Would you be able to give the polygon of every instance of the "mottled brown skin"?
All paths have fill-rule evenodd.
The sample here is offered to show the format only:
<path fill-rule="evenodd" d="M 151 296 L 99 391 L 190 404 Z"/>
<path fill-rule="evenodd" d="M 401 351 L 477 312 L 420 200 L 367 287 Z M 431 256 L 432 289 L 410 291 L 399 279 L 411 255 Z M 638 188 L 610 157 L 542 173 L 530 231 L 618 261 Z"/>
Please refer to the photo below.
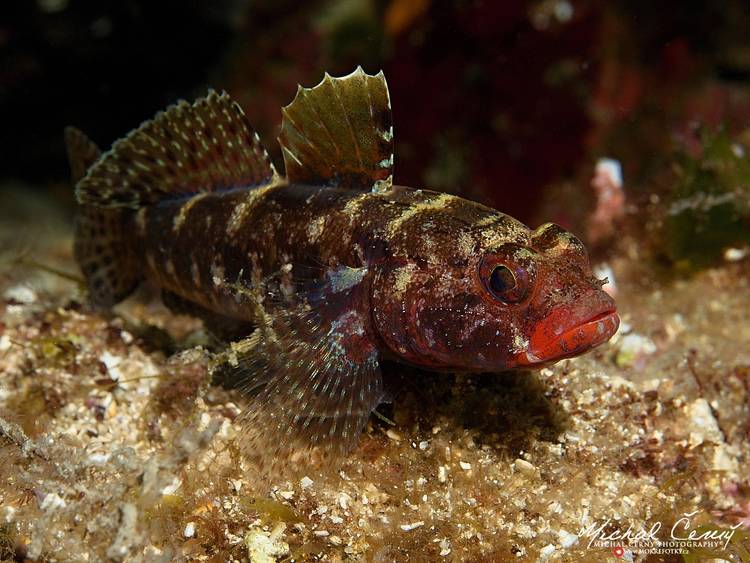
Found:
<path fill-rule="evenodd" d="M 377 336 L 382 355 L 428 368 L 494 371 L 547 362 L 581 352 L 591 341 L 546 357 L 528 348 L 530 340 L 549 321 L 557 322 L 547 337 L 551 342 L 560 331 L 616 309 L 591 272 L 584 247 L 574 236 L 552 225 L 544 225 L 534 232 L 507 215 L 459 197 L 397 186 L 385 192 L 363 194 L 350 190 L 281 184 L 249 190 L 238 190 L 201 195 L 194 201 L 170 201 L 144 210 L 145 218 L 135 216 L 133 228 L 138 234 L 139 255 L 146 256 L 147 277 L 160 286 L 211 311 L 248 323 L 248 333 L 259 320 L 257 306 L 237 300 L 238 285 L 257 295 L 305 295 L 298 290 L 314 281 L 324 283 L 328 274 L 343 266 L 367 269 L 362 282 L 370 308 L 370 331 Z M 517 253 L 526 249 L 536 274 L 529 297 L 519 304 L 504 304 L 488 291 L 479 267 L 484 259 L 505 264 L 514 257 L 504 254 L 509 247 Z M 266 311 L 285 306 L 283 301 L 267 301 Z M 237 210 L 249 200 L 239 219 Z"/>

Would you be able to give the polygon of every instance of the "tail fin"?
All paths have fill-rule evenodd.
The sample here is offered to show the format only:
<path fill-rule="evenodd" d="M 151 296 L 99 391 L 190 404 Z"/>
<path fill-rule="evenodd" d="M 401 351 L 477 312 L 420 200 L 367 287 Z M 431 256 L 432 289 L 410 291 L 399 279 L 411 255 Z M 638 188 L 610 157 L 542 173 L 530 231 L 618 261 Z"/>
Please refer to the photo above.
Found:
<path fill-rule="evenodd" d="M 139 281 L 135 253 L 127 243 L 126 223 L 132 211 L 125 209 L 114 209 L 100 208 L 89 205 L 79 205 L 75 222 L 74 256 L 85 277 L 92 305 L 103 309 L 108 308 L 125 298 L 134 290 Z M 102 151 L 83 133 L 74 127 L 66 127 L 65 132 L 65 140 L 74 186 L 84 177 L 87 171 L 100 157 Z"/>

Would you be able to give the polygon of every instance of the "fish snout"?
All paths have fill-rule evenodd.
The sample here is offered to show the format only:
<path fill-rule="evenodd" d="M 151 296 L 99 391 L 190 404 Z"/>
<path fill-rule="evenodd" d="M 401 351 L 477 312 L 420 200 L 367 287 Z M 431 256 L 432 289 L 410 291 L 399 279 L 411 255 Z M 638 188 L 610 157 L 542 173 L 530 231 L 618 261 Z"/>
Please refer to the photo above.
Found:
<path fill-rule="evenodd" d="M 531 365 L 551 362 L 581 354 L 608 341 L 617 331 L 620 321 L 614 300 L 602 290 L 592 290 L 572 304 L 554 307 L 533 331 L 530 337 L 527 351 L 519 356 L 519 365 Z"/>

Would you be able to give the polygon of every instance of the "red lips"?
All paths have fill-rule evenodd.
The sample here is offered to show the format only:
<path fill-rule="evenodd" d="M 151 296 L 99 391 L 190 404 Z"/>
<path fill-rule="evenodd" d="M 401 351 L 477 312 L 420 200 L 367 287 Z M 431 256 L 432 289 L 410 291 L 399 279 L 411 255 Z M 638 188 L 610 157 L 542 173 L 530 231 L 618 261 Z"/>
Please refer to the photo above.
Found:
<path fill-rule="evenodd" d="M 530 349 L 533 355 L 543 362 L 576 355 L 601 344 L 610 339 L 616 333 L 620 320 L 615 310 L 598 315 L 579 325 L 565 331 L 555 339 L 549 340 L 542 334 L 537 338 L 532 337 Z"/>
<path fill-rule="evenodd" d="M 586 307 L 581 307 L 576 310 L 562 309 L 554 312 L 544 319 L 540 325 L 531 335 L 527 351 L 518 355 L 517 360 L 519 365 L 531 365 L 551 362 L 580 354 L 609 340 L 618 329 L 620 320 L 613 303 L 609 300 L 595 309 L 596 313 L 585 316 Z"/>

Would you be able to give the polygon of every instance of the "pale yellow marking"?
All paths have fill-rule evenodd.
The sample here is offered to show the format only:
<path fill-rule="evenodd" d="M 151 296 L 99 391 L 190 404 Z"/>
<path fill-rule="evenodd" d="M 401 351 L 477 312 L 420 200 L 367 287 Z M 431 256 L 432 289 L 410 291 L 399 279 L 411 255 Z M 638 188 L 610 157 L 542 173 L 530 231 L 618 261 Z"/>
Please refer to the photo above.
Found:
<path fill-rule="evenodd" d="M 410 263 L 396 270 L 394 285 L 394 296 L 398 299 L 402 299 L 406 290 L 413 279 L 413 274 L 417 268 L 414 264 Z"/>
<path fill-rule="evenodd" d="M 529 345 L 529 341 L 519 330 L 515 325 L 516 324 L 510 323 L 512 334 L 514 352 L 519 353 L 523 352 L 527 350 Z"/>
<path fill-rule="evenodd" d="M 523 245 L 528 243 L 531 230 L 522 223 L 506 215 L 503 222 L 490 229 L 486 229 L 480 232 L 483 240 L 483 247 L 487 249 L 495 249 L 504 244 L 510 242 Z"/>
<path fill-rule="evenodd" d="M 457 249 L 459 252 L 461 258 L 466 259 L 473 255 L 475 246 L 475 240 L 469 233 L 465 232 L 460 232 L 458 239 L 458 244 Z"/>
<path fill-rule="evenodd" d="M 318 241 L 323 232 L 326 222 L 326 217 L 322 216 L 312 220 L 308 226 L 307 231 L 309 242 L 314 243 Z"/>
<path fill-rule="evenodd" d="M 491 214 L 493 215 L 489 215 L 482 219 L 478 221 L 473 225 L 476 227 L 485 227 L 493 223 L 498 219 L 497 215 Z"/>
<path fill-rule="evenodd" d="M 388 235 L 393 236 L 397 234 L 402 225 L 415 216 L 425 212 L 430 211 L 445 209 L 449 203 L 459 198 L 450 194 L 443 193 L 428 201 L 419 203 L 410 207 L 399 216 L 390 221 L 386 229 Z"/>
<path fill-rule="evenodd" d="M 165 266 L 166 271 L 170 276 L 175 277 L 176 273 L 175 266 L 172 260 L 171 259 L 167 259 Z"/>
<path fill-rule="evenodd" d="M 269 184 L 249 189 L 247 195 L 241 202 L 237 204 L 232 213 L 227 224 L 227 232 L 231 237 L 239 232 L 247 218 L 251 213 L 254 207 L 268 194 L 274 190 L 281 187 L 286 186 L 286 182 L 279 179 L 276 179 Z"/>
<path fill-rule="evenodd" d="M 178 233 L 185 223 L 192 208 L 197 202 L 208 196 L 210 192 L 203 192 L 193 196 L 181 206 L 178 213 L 173 217 L 173 232 Z"/>
<path fill-rule="evenodd" d="M 272 328 L 273 318 L 265 309 L 262 304 L 263 302 L 263 295 L 255 288 L 251 287 L 247 287 L 241 284 L 231 283 L 227 285 L 235 296 L 236 301 L 241 299 L 244 303 L 252 307 L 252 315 L 256 324 L 260 327 L 258 330 L 262 330 L 263 337 L 268 339 L 272 342 L 278 341 L 275 333 Z"/>
<path fill-rule="evenodd" d="M 539 238 L 543 236 L 548 230 L 553 229 L 558 229 L 559 227 L 553 223 L 549 222 L 541 225 L 534 231 L 533 230 L 532 236 L 535 238 Z"/>
<path fill-rule="evenodd" d="M 353 198 L 347 202 L 343 209 L 343 213 L 348 216 L 353 217 L 356 215 L 362 205 L 371 197 L 370 193 L 365 192 Z"/>
<path fill-rule="evenodd" d="M 554 245 L 545 252 L 553 254 L 559 254 L 571 250 L 576 250 L 581 248 L 582 244 L 578 238 L 568 231 L 560 230 L 557 234 L 554 241 Z M 559 229 L 561 228 L 553 223 L 545 223 L 531 233 L 532 240 L 540 238 L 550 229 Z"/>

